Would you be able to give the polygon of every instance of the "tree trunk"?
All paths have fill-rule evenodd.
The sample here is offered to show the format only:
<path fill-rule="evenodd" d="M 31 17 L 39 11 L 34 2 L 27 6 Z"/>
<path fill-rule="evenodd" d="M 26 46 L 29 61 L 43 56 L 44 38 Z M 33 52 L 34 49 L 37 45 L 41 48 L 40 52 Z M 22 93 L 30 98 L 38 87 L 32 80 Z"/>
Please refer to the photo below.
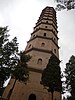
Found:
<path fill-rule="evenodd" d="M 53 100 L 53 91 L 52 93 L 52 100 Z"/>

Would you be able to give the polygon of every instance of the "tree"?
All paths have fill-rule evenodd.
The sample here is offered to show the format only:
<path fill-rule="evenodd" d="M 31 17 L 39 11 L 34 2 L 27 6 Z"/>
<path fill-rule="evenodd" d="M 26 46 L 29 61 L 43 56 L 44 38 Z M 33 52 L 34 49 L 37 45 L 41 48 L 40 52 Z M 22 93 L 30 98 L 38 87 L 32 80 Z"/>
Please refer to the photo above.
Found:
<path fill-rule="evenodd" d="M 18 47 L 17 38 L 16 37 L 10 41 L 9 42 L 8 36 L 9 38 L 9 33 L 8 35 L 9 30 L 7 28 L 9 27 L 0 27 L 0 87 L 2 88 L 5 81 L 10 77 L 11 73 L 11 69 L 13 66 L 14 68 L 17 63 L 18 63 L 18 59 L 17 55 L 18 51 Z"/>
<path fill-rule="evenodd" d="M 66 82 L 65 80 L 66 87 L 66 91 L 70 92 L 71 96 L 68 97 L 68 100 L 75 100 L 75 56 L 72 55 L 70 58 L 69 62 L 67 63 L 66 64 L 65 72 Z"/>
<path fill-rule="evenodd" d="M 60 11 L 66 9 L 68 10 L 75 9 L 75 0 L 54 0 L 57 2 L 56 9 L 56 10 Z"/>
<path fill-rule="evenodd" d="M 11 70 L 14 66 L 15 68 L 15 64 L 16 66 L 18 62 L 18 55 L 17 57 L 18 50 L 18 46 L 17 39 L 15 36 L 14 39 L 13 38 L 10 42 L 8 38 L 9 37 L 9 33 L 8 35 L 9 30 L 7 28 L 9 27 L 0 27 L 0 91 L 1 89 L 3 93 L 4 88 L 5 87 L 3 87 L 6 80 L 10 77 L 11 73 Z"/>
<path fill-rule="evenodd" d="M 20 55 L 20 59 L 19 60 L 17 66 L 15 66 L 12 70 L 12 76 L 15 77 L 15 80 L 24 81 L 24 82 L 28 80 L 29 76 L 29 72 L 28 68 L 27 63 L 30 59 L 31 57 L 29 55 L 25 55 L 25 53 L 24 52 L 20 52 L 19 55 Z"/>
<path fill-rule="evenodd" d="M 18 62 L 17 66 L 16 66 L 11 70 L 12 72 L 11 71 L 12 75 L 11 74 L 12 78 L 16 79 L 15 80 L 13 85 L 9 92 L 8 96 L 8 100 L 10 100 L 11 95 L 15 86 L 17 80 L 20 81 L 24 82 L 26 85 L 26 83 L 29 78 L 29 72 L 28 68 L 27 63 L 30 59 L 31 57 L 29 55 L 25 55 L 25 53 L 24 52 L 20 52 L 20 54 L 19 52 L 20 58 Z"/>
<path fill-rule="evenodd" d="M 24 52 L 20 52 L 19 54 L 18 47 L 17 39 L 15 36 L 10 42 L 9 40 L 8 36 L 9 37 L 8 31 L 9 32 L 7 28 L 9 27 L 0 27 L 0 88 L 3 88 L 3 85 L 5 82 L 10 76 L 15 78 L 15 81 L 11 91 L 12 91 L 16 82 L 16 80 L 23 81 L 25 82 L 29 77 L 29 73 L 27 65 L 27 63 L 31 57 L 29 55 L 25 55 L 25 54 Z"/>
<path fill-rule="evenodd" d="M 48 91 L 51 92 L 56 91 L 61 92 L 62 88 L 61 83 L 61 73 L 59 65 L 60 62 L 58 58 L 54 55 L 53 54 L 50 58 L 48 63 L 46 67 L 43 71 L 41 80 L 41 84 L 43 84 L 45 86 L 49 87 Z"/>

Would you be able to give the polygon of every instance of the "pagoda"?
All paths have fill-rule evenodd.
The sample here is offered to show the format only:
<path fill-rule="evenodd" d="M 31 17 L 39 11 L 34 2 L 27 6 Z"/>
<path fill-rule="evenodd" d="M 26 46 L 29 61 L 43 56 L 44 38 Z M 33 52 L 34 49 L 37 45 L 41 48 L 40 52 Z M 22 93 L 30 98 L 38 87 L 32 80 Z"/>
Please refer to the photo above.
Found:
<path fill-rule="evenodd" d="M 25 49 L 25 54 L 30 55 L 31 57 L 30 61 L 28 62 L 29 74 L 29 79 L 26 85 L 24 83 L 17 81 L 13 90 L 11 97 L 9 93 L 9 92 L 12 87 L 14 83 L 15 79 L 11 79 L 9 83 L 4 92 L 2 97 L 5 98 L 7 99 L 5 100 L 8 100 L 8 95 L 9 97 L 10 96 L 10 99 L 11 100 L 52 100 L 52 96 L 50 92 L 47 91 L 47 88 L 44 88 L 44 86 L 40 84 L 41 80 L 42 72 L 46 67 L 50 58 L 53 54 L 59 59 L 59 52 L 58 39 L 57 22 L 56 16 L 56 12 L 53 7 L 48 7 L 48 6 L 44 8 L 41 13 L 34 28 L 30 38 Z M 54 91 L 53 96 L 53 100 L 61 100 L 61 93 L 56 91 Z"/>

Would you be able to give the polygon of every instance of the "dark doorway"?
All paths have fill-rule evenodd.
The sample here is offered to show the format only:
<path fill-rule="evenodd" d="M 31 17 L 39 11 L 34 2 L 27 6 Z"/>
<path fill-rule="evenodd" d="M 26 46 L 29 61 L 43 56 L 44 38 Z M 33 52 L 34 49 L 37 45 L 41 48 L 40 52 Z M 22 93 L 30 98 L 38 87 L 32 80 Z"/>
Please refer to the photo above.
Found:
<path fill-rule="evenodd" d="M 27 100 L 36 100 L 36 95 L 34 94 L 30 94 L 29 99 Z"/>

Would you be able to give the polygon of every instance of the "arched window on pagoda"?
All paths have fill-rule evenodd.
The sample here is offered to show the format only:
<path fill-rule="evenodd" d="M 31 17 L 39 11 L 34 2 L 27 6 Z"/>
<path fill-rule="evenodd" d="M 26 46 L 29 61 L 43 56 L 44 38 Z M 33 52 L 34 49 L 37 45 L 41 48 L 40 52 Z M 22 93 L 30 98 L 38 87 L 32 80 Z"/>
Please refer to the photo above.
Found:
<path fill-rule="evenodd" d="M 43 43 L 42 42 L 41 47 L 44 47 L 45 45 L 45 43 Z"/>
<path fill-rule="evenodd" d="M 39 58 L 37 64 L 42 64 L 42 60 L 43 59 Z"/>

